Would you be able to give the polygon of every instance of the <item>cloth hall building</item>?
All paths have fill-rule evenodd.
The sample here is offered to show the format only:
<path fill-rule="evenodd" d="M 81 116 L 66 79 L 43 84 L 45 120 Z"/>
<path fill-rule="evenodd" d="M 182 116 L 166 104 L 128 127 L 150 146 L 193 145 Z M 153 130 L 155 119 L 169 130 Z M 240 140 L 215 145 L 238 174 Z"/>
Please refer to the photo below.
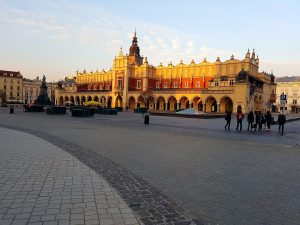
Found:
<path fill-rule="evenodd" d="M 124 55 L 121 48 L 118 54 L 113 61 L 112 69 L 108 71 L 82 72 L 77 71 L 73 82 L 67 82 L 56 89 L 55 93 L 57 105 L 64 105 L 68 100 L 77 105 L 82 105 L 84 102 L 92 100 L 100 102 L 103 107 L 120 107 L 132 109 L 139 107 L 146 107 L 150 110 L 172 111 L 189 108 L 206 112 L 219 112 L 223 113 L 227 111 L 235 112 L 240 109 L 245 113 L 251 110 L 258 111 L 262 111 L 269 110 L 276 99 L 276 87 L 273 74 L 268 74 L 264 72 L 259 72 L 259 60 L 254 51 L 250 53 L 249 49 L 243 60 L 235 59 L 233 54 L 230 59 L 222 62 L 218 56 L 215 62 L 209 62 L 204 59 L 203 62 L 197 63 L 193 60 L 190 63 L 186 64 L 181 61 L 176 65 L 173 64 L 154 66 L 149 63 L 147 57 L 143 58 L 140 53 L 136 33 L 134 33 L 132 44 L 129 49 L 129 54 Z"/>

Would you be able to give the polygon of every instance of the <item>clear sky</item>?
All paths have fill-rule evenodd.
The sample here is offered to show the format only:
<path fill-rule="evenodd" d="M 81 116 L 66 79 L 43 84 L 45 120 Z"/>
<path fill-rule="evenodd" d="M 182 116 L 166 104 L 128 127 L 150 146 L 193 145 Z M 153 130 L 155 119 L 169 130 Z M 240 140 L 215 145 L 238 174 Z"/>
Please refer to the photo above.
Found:
<path fill-rule="evenodd" d="M 157 65 L 161 62 L 165 65 L 171 62 L 178 64 L 181 58 L 187 64 L 193 59 L 197 63 L 203 61 L 204 56 L 213 63 L 219 55 L 222 61 L 229 59 L 232 54 L 239 59 L 243 58 L 248 48 L 254 48 L 260 59 L 260 70 L 269 72 L 273 71 L 276 76 L 300 76 L 300 0 L 276 0 L 226 1 L 216 0 L 212 1 L 192 0 L 153 0 L 149 1 L 115 0 L 0 0 L 0 7 L 0 69 L 20 71 L 25 77 L 32 78 L 45 74 L 48 81 L 55 81 L 74 74 L 76 70 L 109 70 L 112 66 L 112 61 L 122 45 L 124 54 L 128 53 L 134 31 L 136 27 L 141 54 L 148 57 L 149 64 Z"/>

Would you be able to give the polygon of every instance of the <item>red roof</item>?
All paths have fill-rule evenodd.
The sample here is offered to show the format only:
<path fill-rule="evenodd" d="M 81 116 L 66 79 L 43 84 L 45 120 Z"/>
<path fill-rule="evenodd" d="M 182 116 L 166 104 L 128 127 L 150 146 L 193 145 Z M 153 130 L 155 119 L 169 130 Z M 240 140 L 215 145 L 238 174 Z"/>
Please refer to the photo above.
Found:
<path fill-rule="evenodd" d="M 20 72 L 12 71 L 0 70 L 0 76 L 7 77 L 11 77 L 22 78 L 22 76 Z"/>

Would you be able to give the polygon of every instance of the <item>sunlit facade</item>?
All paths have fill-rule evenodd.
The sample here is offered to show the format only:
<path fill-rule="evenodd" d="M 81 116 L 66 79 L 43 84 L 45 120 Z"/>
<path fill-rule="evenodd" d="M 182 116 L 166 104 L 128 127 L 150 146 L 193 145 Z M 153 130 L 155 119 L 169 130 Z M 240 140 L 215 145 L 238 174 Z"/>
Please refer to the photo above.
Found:
<path fill-rule="evenodd" d="M 264 72 L 259 72 L 259 59 L 255 52 L 247 52 L 242 60 L 235 59 L 233 54 L 230 59 L 222 62 L 219 57 L 213 62 L 209 62 L 205 59 L 198 63 L 193 60 L 187 64 L 181 61 L 177 65 L 171 62 L 167 65 L 161 64 L 155 67 L 149 63 L 147 57 L 141 57 L 136 34 L 135 32 L 132 43 L 129 49 L 129 53 L 124 55 L 122 47 L 113 61 L 112 69 L 108 71 L 81 72 L 77 71 L 74 77 L 75 81 L 74 85 L 66 85 L 62 88 L 58 88 L 55 93 L 57 105 L 63 105 L 67 101 L 72 101 L 74 104 L 81 105 L 86 101 L 94 100 L 101 102 L 102 106 L 107 107 L 120 107 L 132 109 L 139 107 L 146 107 L 150 110 L 172 111 L 189 108 L 194 108 L 195 110 L 207 112 L 219 112 L 223 113 L 227 111 L 235 112 L 240 108 L 244 113 L 251 110 L 260 111 L 265 111 L 270 109 L 276 100 L 276 87 L 273 74 L 268 74 Z"/>

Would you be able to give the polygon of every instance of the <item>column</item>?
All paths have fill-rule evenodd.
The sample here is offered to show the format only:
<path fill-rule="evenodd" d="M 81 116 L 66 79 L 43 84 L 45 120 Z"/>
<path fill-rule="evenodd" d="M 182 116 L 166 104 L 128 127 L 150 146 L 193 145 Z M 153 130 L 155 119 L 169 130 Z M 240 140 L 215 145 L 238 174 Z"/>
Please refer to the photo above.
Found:
<path fill-rule="evenodd" d="M 180 110 L 179 109 L 180 102 L 178 100 L 176 106 L 177 106 L 176 110 Z"/>
<path fill-rule="evenodd" d="M 168 109 L 168 103 L 165 103 L 165 111 L 169 110 Z"/>

